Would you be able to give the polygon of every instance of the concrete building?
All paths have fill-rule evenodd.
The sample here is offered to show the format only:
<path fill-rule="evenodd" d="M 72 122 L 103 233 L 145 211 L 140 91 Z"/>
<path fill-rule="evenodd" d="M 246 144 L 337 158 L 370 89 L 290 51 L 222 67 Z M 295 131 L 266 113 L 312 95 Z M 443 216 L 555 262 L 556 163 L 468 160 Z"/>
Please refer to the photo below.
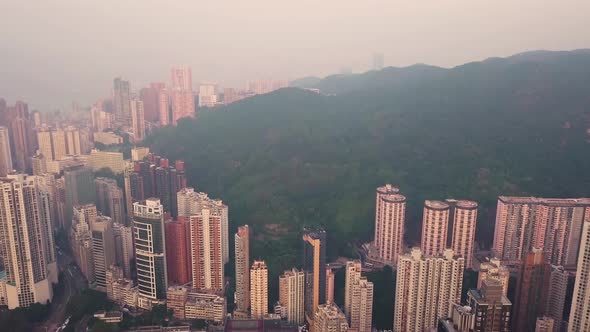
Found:
<path fill-rule="evenodd" d="M 122 153 L 118 152 L 110 152 L 93 149 L 90 153 L 88 160 L 88 166 L 92 168 L 95 172 L 104 168 L 110 169 L 113 173 L 118 174 L 124 173 L 125 165 L 125 161 Z"/>
<path fill-rule="evenodd" d="M 326 303 L 334 303 L 334 288 L 335 276 L 333 270 L 329 268 L 327 268 L 326 273 Z"/>
<path fill-rule="evenodd" d="M 285 311 L 284 315 L 287 321 L 291 323 L 299 326 L 303 325 L 305 321 L 304 306 L 305 280 L 305 275 L 303 271 L 299 271 L 295 268 L 285 271 L 279 278 L 279 296 L 280 294 L 279 302 L 281 306 Z"/>
<path fill-rule="evenodd" d="M 345 293 L 345 300 L 344 311 L 351 329 L 361 332 L 370 332 L 372 328 L 373 296 L 373 283 L 366 280 L 366 278 L 361 276 L 362 268 L 361 261 L 347 261 L 346 268 Z"/>
<path fill-rule="evenodd" d="M 500 196 L 498 200 L 493 249 L 501 260 L 511 263 L 517 263 L 524 258 L 525 254 L 535 248 L 542 248 L 550 263 L 554 265 L 561 265 L 568 269 L 575 269 L 580 243 L 579 235 L 582 229 L 583 221 L 590 219 L 590 198 L 571 198 L 561 199 L 526 197 L 512 197 Z"/>
<path fill-rule="evenodd" d="M 403 246 L 403 237 L 405 226 L 405 218 L 406 200 L 405 196 L 399 194 L 399 189 L 389 184 L 376 189 L 376 208 L 375 225 L 374 246 L 376 250 L 376 255 L 379 260 L 394 265 L 396 264 L 398 256 L 402 254 Z"/>
<path fill-rule="evenodd" d="M 222 228 L 222 216 L 219 210 L 211 210 L 204 208 L 197 214 L 189 216 L 190 226 L 191 269 L 193 288 L 201 290 L 213 290 L 220 291 L 224 289 L 224 265 L 222 253 L 222 238 L 221 234 Z"/>
<path fill-rule="evenodd" d="M 108 146 L 109 145 L 119 145 L 124 143 L 124 138 L 114 133 L 109 131 L 109 132 L 98 131 L 93 133 L 93 139 L 95 143 L 100 143 Z"/>
<path fill-rule="evenodd" d="M 10 137 L 8 128 L 0 125 L 0 177 L 4 177 L 8 174 L 13 170 L 13 164 L 11 150 Z"/>
<path fill-rule="evenodd" d="M 115 78 L 113 84 L 114 96 L 113 100 L 115 121 L 121 125 L 128 126 L 131 124 L 131 111 L 130 107 L 131 99 L 130 85 L 129 81 L 122 80 L 121 78 Z"/>
<path fill-rule="evenodd" d="M 453 307 L 452 317 L 452 321 L 458 332 L 470 332 L 474 324 L 475 316 L 473 309 L 469 306 L 465 306 L 454 304 Z"/>
<path fill-rule="evenodd" d="M 20 174 L 12 174 L 0 179 L 0 242 L 0 256 L 6 274 L 0 281 L 1 287 L 5 304 L 11 309 L 28 306 L 36 302 L 45 303 L 52 300 L 53 294 L 52 284 L 57 282 L 58 273 L 48 195 L 38 184 L 37 177 Z"/>
<path fill-rule="evenodd" d="M 177 221 L 169 220 L 165 222 L 166 234 L 166 246 L 168 280 L 169 284 L 183 285 L 191 282 L 192 277 L 191 272 L 190 243 L 190 224 L 184 217 L 180 217 Z"/>
<path fill-rule="evenodd" d="M 532 249 L 534 250 L 526 254 L 520 269 L 517 281 L 514 312 L 513 313 L 513 322 L 515 331 L 534 331 L 536 318 L 545 314 L 545 306 L 547 301 L 550 277 L 550 265 L 546 263 L 546 257 L 541 249 Z"/>
<path fill-rule="evenodd" d="M 342 311 L 334 304 L 330 303 L 331 304 L 325 304 L 319 305 L 316 311 L 314 321 L 314 325 L 313 332 L 349 332 L 349 326 L 346 317 Z"/>
<path fill-rule="evenodd" d="M 159 92 L 165 88 L 165 83 L 151 83 L 149 88 L 142 88 L 140 91 L 140 98 L 143 104 L 144 108 L 144 115 L 145 121 L 155 123 L 159 121 Z"/>
<path fill-rule="evenodd" d="M 42 154 L 36 154 L 35 156 L 31 157 L 32 169 L 33 176 L 34 175 L 42 175 L 46 173 L 48 173 L 47 166 L 47 162 L 45 158 Z"/>
<path fill-rule="evenodd" d="M 481 263 L 478 274 L 478 281 L 477 286 L 479 289 L 482 285 L 483 280 L 489 278 L 497 280 L 501 283 L 503 290 L 503 295 L 507 296 L 508 289 L 509 285 L 510 273 L 509 269 L 501 263 L 501 261 L 497 258 L 491 258 L 489 261 Z"/>
<path fill-rule="evenodd" d="M 550 279 L 545 311 L 545 316 L 552 318 L 555 322 L 557 328 L 564 322 L 563 315 L 565 306 L 568 284 L 570 278 L 573 278 L 573 273 L 564 270 L 564 268 L 560 266 L 551 266 Z"/>
<path fill-rule="evenodd" d="M 82 166 L 72 166 L 74 167 L 69 167 L 64 170 L 65 190 L 64 192 L 65 196 L 65 210 L 64 229 L 69 230 L 71 227 L 73 208 L 75 205 L 94 204 L 96 200 L 96 193 L 94 181 L 94 174 L 92 169 Z"/>
<path fill-rule="evenodd" d="M 151 300 L 160 300 L 166 298 L 166 291 L 168 286 L 165 247 L 166 249 L 163 216 L 164 218 L 163 207 L 158 199 L 151 198 L 141 202 L 137 202 L 133 204 L 134 211 L 133 218 L 137 279 L 139 295 Z"/>
<path fill-rule="evenodd" d="M 207 194 L 202 192 L 197 192 L 192 188 L 186 188 L 186 179 L 185 181 L 185 185 L 178 190 L 176 196 L 178 211 L 178 216 L 187 217 L 192 215 L 199 214 L 201 210 L 206 209 L 210 210 L 212 214 L 220 216 L 221 225 L 221 239 L 223 264 L 229 262 L 229 229 L 228 206 L 221 201 L 223 200 L 209 198 Z"/>
<path fill-rule="evenodd" d="M 144 160 L 145 156 L 146 158 L 150 152 L 149 148 L 147 147 L 137 147 L 131 149 L 131 160 L 134 161 L 140 161 Z"/>
<path fill-rule="evenodd" d="M 460 302 L 463 278 L 464 258 L 454 256 L 452 250 L 445 250 L 444 256 L 423 256 L 419 248 L 413 248 L 410 253 L 402 256 L 398 259 L 394 317 L 394 325 L 393 330 L 397 332 L 414 331 L 420 331 L 435 328 L 439 318 L 451 317 L 453 305 Z M 439 280 L 445 280 L 445 283 L 440 283 Z"/>
<path fill-rule="evenodd" d="M 12 157 L 15 169 L 21 172 L 29 172 L 31 168 L 31 163 L 30 158 L 34 153 L 36 149 L 36 141 L 33 129 L 33 120 L 30 116 L 27 104 L 21 101 L 17 101 L 14 106 L 8 108 L 8 114 L 9 130 L 11 134 L 13 151 Z"/>
<path fill-rule="evenodd" d="M 172 123 L 170 124 L 176 125 L 179 119 L 186 117 L 194 117 L 195 113 L 194 96 L 192 88 L 192 78 L 191 69 L 185 66 L 183 67 L 174 67 L 171 71 L 171 88 L 168 92 L 170 99 L 170 103 L 172 111 Z"/>
<path fill-rule="evenodd" d="M 133 99 L 131 102 L 131 125 L 133 136 L 133 141 L 137 143 L 142 141 L 145 137 L 145 131 L 144 106 L 143 102 L 141 100 Z"/>
<path fill-rule="evenodd" d="M 97 216 L 90 225 L 91 230 L 92 246 L 94 269 L 94 286 L 96 290 L 106 292 L 106 273 L 109 266 L 115 264 L 116 260 L 116 254 L 114 236 L 112 222 L 111 218 L 103 216 Z"/>
<path fill-rule="evenodd" d="M 185 319 L 195 319 L 206 320 L 216 322 L 223 322 L 227 313 L 227 306 L 225 298 L 219 296 L 214 293 L 201 292 L 197 291 L 192 291 L 187 294 L 187 300 L 185 304 Z"/>
<path fill-rule="evenodd" d="M 96 191 L 96 206 L 98 211 L 102 214 L 109 217 L 116 223 L 124 224 L 125 222 L 123 195 L 122 189 L 118 187 L 116 180 L 102 177 L 99 177 L 94 180 Z"/>
<path fill-rule="evenodd" d="M 558 327 L 555 322 L 553 318 L 543 316 L 536 319 L 536 321 L 535 332 L 556 332 Z"/>
<path fill-rule="evenodd" d="M 113 223 L 113 227 L 114 241 L 116 262 L 118 266 L 122 269 L 124 278 L 131 279 L 131 274 L 132 264 L 134 256 L 133 241 L 133 232 L 131 227 L 123 224 L 117 223 Z"/>
<path fill-rule="evenodd" d="M 304 229 L 303 238 L 303 271 L 305 275 L 305 306 L 304 304 L 306 319 L 307 323 L 313 328 L 314 316 L 319 306 L 326 303 L 326 232 L 321 229 L 316 230 L 308 229 Z"/>
<path fill-rule="evenodd" d="M 257 319 L 263 319 L 268 313 L 268 270 L 265 261 L 254 261 L 250 271 L 250 305 L 251 317 Z"/>
<path fill-rule="evenodd" d="M 429 256 L 436 256 L 441 255 L 446 248 L 448 233 L 448 224 L 450 211 L 450 207 L 447 203 L 440 201 L 433 201 L 427 200 L 424 204 L 421 243 L 421 249 L 424 255 Z"/>
<path fill-rule="evenodd" d="M 76 205 L 73 209 L 73 217 L 70 241 L 76 263 L 80 270 L 87 280 L 89 284 L 94 284 L 95 280 L 94 260 L 92 232 L 90 226 L 93 223 L 97 216 L 96 206 L 92 204 L 88 204 L 84 205 Z"/>
<path fill-rule="evenodd" d="M 590 220 L 586 219 L 583 224 L 579 255 L 577 261 L 577 269 L 573 297 L 569 319 L 568 331 L 582 331 L 590 329 Z"/>
<path fill-rule="evenodd" d="M 217 106 L 218 102 L 217 88 L 217 84 L 213 83 L 200 83 L 199 86 L 198 96 L 199 98 L 199 107 L 212 107 Z"/>
<path fill-rule="evenodd" d="M 511 308 L 511 302 L 502 293 L 502 286 L 498 280 L 491 279 L 484 280 L 480 289 L 473 289 L 468 291 L 468 300 L 469 306 L 473 312 L 475 317 L 479 317 L 482 319 L 473 319 L 472 332 L 500 332 L 511 331 L 511 322 L 512 318 L 510 314 Z"/>
<path fill-rule="evenodd" d="M 136 308 L 138 305 L 138 289 L 134 285 L 132 280 L 123 277 L 123 272 L 118 266 L 111 266 L 107 271 L 106 275 L 107 285 L 106 291 L 108 299 L 123 306 L 127 306 L 131 308 Z"/>
<path fill-rule="evenodd" d="M 259 80 L 257 81 L 249 81 L 247 84 L 247 90 L 255 94 L 265 94 L 279 89 L 284 88 L 289 86 L 289 82 L 286 80 Z"/>
<path fill-rule="evenodd" d="M 478 206 L 477 202 L 466 200 L 460 200 L 448 199 L 444 201 L 450 206 L 449 225 L 447 239 L 447 247 L 452 249 L 457 256 L 465 258 L 466 268 L 473 268 L 473 254 L 475 239 L 475 235 L 478 211 Z"/>
<path fill-rule="evenodd" d="M 235 250 L 235 280 L 236 284 L 235 297 L 236 311 L 243 313 L 247 313 L 250 305 L 250 275 L 249 271 L 250 265 L 250 229 L 247 225 L 239 226 L 234 238 Z"/>

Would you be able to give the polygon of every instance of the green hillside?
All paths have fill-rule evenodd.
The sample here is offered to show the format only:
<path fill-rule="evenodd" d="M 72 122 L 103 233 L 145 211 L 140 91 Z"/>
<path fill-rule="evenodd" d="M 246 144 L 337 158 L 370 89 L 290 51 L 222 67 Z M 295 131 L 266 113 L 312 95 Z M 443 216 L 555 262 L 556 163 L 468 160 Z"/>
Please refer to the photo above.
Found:
<path fill-rule="evenodd" d="M 408 199 L 406 240 L 410 246 L 419 242 L 423 200 L 428 199 L 461 198 L 478 200 L 481 205 L 477 234 L 477 241 L 485 247 L 491 246 L 495 206 L 498 195 L 532 195 L 557 197 L 586 196 L 590 193 L 590 153 L 587 130 L 590 126 L 590 54 L 586 51 L 553 53 L 539 52 L 502 59 L 497 58 L 448 69 L 419 65 L 406 68 L 391 68 L 359 75 L 335 76 L 320 80 L 307 80 L 331 96 L 319 95 L 295 88 L 283 89 L 271 94 L 251 98 L 226 107 L 205 112 L 196 120 L 183 120 L 177 128 L 164 128 L 148 138 L 147 142 L 156 152 L 173 159 L 186 159 L 190 185 L 223 199 L 230 207 L 231 230 L 242 223 L 252 225 L 254 234 L 253 256 L 267 259 L 271 267 L 271 278 L 282 269 L 299 264 L 300 252 L 299 232 L 303 224 L 323 224 L 329 233 L 328 246 L 330 256 L 351 254 L 351 244 L 371 240 L 373 231 L 375 188 L 387 182 L 398 186 Z"/>

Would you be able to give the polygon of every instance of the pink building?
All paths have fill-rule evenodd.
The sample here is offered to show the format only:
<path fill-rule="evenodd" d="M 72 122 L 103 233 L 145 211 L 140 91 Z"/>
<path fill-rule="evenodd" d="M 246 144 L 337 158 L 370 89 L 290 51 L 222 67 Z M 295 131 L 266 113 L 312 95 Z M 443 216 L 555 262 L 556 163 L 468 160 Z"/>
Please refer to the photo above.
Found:
<path fill-rule="evenodd" d="M 387 183 L 387 185 L 377 188 L 374 245 L 376 249 L 379 260 L 388 263 L 396 263 L 399 255 L 403 253 L 403 239 L 405 220 L 406 197 L 398 193 L 400 190 Z"/>
<path fill-rule="evenodd" d="M 192 91 L 192 76 L 191 69 L 185 65 L 181 67 L 173 67 L 171 70 L 171 79 L 172 89 L 188 90 Z"/>
<path fill-rule="evenodd" d="M 186 66 L 182 67 L 173 67 L 171 70 L 171 88 L 168 92 L 169 106 L 171 109 L 171 116 L 166 124 L 171 124 L 176 125 L 178 120 L 185 117 L 195 117 L 195 109 L 194 96 L 192 88 L 192 76 L 191 69 Z M 161 104 L 160 111 L 161 115 L 166 109 L 162 107 L 162 102 Z M 164 121 L 160 122 L 164 125 Z"/>
<path fill-rule="evenodd" d="M 440 201 L 434 201 L 426 200 L 424 206 L 421 243 L 421 249 L 423 254 L 427 256 L 437 256 L 442 255 L 446 247 L 450 209 L 450 206 L 444 202 Z"/>
<path fill-rule="evenodd" d="M 151 83 L 150 87 L 141 89 L 140 92 L 140 98 L 143 103 L 144 111 L 144 117 L 145 121 L 152 122 L 158 122 L 160 113 L 159 108 L 159 94 L 165 87 L 165 83 Z"/>

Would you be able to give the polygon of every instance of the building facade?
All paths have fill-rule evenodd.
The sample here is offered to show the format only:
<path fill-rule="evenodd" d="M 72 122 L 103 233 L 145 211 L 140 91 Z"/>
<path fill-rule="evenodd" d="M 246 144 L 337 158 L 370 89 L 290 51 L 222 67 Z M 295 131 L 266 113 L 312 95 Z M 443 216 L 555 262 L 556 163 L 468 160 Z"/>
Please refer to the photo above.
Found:
<path fill-rule="evenodd" d="M 189 229 L 190 223 L 182 217 L 177 220 L 178 221 L 169 220 L 165 222 L 166 234 L 166 247 L 168 280 L 169 284 L 183 285 L 189 283 L 192 277 L 191 272 L 190 245 L 190 227 Z"/>
<path fill-rule="evenodd" d="M 224 265 L 222 253 L 222 216 L 218 210 L 211 210 L 204 208 L 198 214 L 190 215 L 190 231 L 191 265 L 193 288 L 201 290 L 216 290 L 220 291 L 224 289 Z"/>
<path fill-rule="evenodd" d="M 513 327 L 515 331 L 534 331 L 535 322 L 537 317 L 543 316 L 545 312 L 550 279 L 550 266 L 546 261 L 546 257 L 541 249 L 532 249 L 534 250 L 526 254 L 520 269 L 517 281 L 514 312 Z"/>
<path fill-rule="evenodd" d="M 306 320 L 312 327 L 315 314 L 319 306 L 326 303 L 326 233 L 323 229 L 316 230 L 308 229 L 304 229 L 303 240 L 303 271 L 305 275 L 305 310 Z"/>
<path fill-rule="evenodd" d="M 293 324 L 297 324 L 299 326 L 303 325 L 305 321 L 304 306 L 305 280 L 305 275 L 303 271 L 299 271 L 294 268 L 286 271 L 279 277 L 279 302 L 281 306 L 286 312 L 285 314 L 287 321 Z"/>
<path fill-rule="evenodd" d="M 268 269 L 264 261 L 254 261 L 250 271 L 250 303 L 251 317 L 255 319 L 263 319 L 268 313 Z"/>
<path fill-rule="evenodd" d="M 403 246 L 403 238 L 405 226 L 405 218 L 406 200 L 405 196 L 399 194 L 399 189 L 389 184 L 376 189 L 376 209 L 375 224 L 374 245 L 376 252 L 377 258 L 385 262 L 396 265 L 397 257 L 402 254 Z"/>
<path fill-rule="evenodd" d="M 250 305 L 250 276 L 249 272 L 250 262 L 250 229 L 247 225 L 239 226 L 234 238 L 235 252 L 235 270 L 236 286 L 235 296 L 236 311 L 243 313 L 247 313 Z"/>

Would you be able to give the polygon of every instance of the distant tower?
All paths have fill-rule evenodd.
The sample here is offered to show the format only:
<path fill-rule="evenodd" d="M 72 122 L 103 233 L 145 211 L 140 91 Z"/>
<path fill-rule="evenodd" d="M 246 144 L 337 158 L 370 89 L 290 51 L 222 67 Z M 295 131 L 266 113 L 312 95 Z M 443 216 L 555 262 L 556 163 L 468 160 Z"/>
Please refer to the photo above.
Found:
<path fill-rule="evenodd" d="M 191 281 L 190 239 L 189 234 L 190 234 L 189 223 L 183 216 L 176 221 L 170 220 L 165 223 L 166 235 L 166 247 L 168 275 L 168 280 L 169 284 L 185 285 Z"/>
<path fill-rule="evenodd" d="M 114 91 L 114 96 L 113 100 L 114 106 L 114 112 L 115 118 L 117 122 L 123 125 L 129 126 L 131 123 L 131 102 L 130 85 L 129 81 L 122 80 L 121 78 L 115 78 L 113 83 Z"/>
<path fill-rule="evenodd" d="M 144 109 L 144 105 L 141 100 L 133 99 L 131 102 L 131 124 L 135 143 L 136 142 L 141 142 L 145 137 L 145 128 Z"/>
<path fill-rule="evenodd" d="M 94 174 L 91 168 L 80 166 L 74 166 L 64 170 L 65 188 L 65 212 L 64 229 L 70 229 L 72 218 L 72 206 L 92 203 L 93 205 L 96 201 L 96 193 L 94 179 Z"/>
<path fill-rule="evenodd" d="M 222 253 L 221 232 L 222 215 L 219 210 L 212 210 L 207 208 L 203 208 L 196 214 L 189 216 L 190 220 L 190 226 L 191 256 L 192 262 L 191 266 L 193 287 L 197 289 L 222 291 L 224 288 L 224 266 Z"/>
<path fill-rule="evenodd" d="M 345 314 L 347 317 L 350 328 L 362 332 L 368 332 L 372 331 L 373 288 L 373 283 L 368 281 L 366 278 L 361 276 L 361 261 L 349 261 L 346 265 L 345 298 Z"/>
<path fill-rule="evenodd" d="M 250 273 L 250 278 L 251 302 L 250 306 L 251 310 L 251 317 L 255 319 L 263 319 L 268 313 L 268 270 L 265 261 L 254 261 Z"/>
<path fill-rule="evenodd" d="M 95 286 L 98 291 L 106 292 L 107 283 L 106 282 L 106 274 L 108 267 L 116 262 L 116 256 L 112 221 L 110 217 L 99 216 L 90 224 L 91 231 L 95 281 Z"/>
<path fill-rule="evenodd" d="M 137 202 L 133 204 L 133 224 L 135 231 L 135 251 L 138 289 L 140 294 L 145 297 L 154 300 L 166 299 L 167 282 L 164 225 L 163 218 L 164 214 L 163 207 L 158 199 L 151 198 L 141 202 Z"/>
<path fill-rule="evenodd" d="M 335 275 L 332 269 L 328 268 L 326 270 L 326 303 L 334 303 L 334 290 L 335 284 L 334 286 L 335 279 Z"/>
<path fill-rule="evenodd" d="M 237 232 L 235 235 L 235 264 L 236 286 L 235 296 L 236 310 L 243 313 L 247 313 L 250 303 L 250 276 L 248 272 L 250 265 L 250 252 L 249 248 L 250 244 L 250 230 L 247 224 L 239 227 Z"/>
<path fill-rule="evenodd" d="M 403 247 L 403 239 L 405 219 L 406 197 L 398 193 L 399 189 L 389 184 L 376 189 L 376 208 L 375 225 L 374 246 L 376 247 L 378 258 L 383 261 L 395 265 L 398 257 L 402 253 Z"/>
<path fill-rule="evenodd" d="M 456 255 L 465 258 L 466 268 L 472 268 L 473 254 L 473 247 L 475 240 L 475 234 L 477 218 L 477 210 L 478 206 L 477 202 L 465 200 L 459 200 L 447 199 L 445 202 L 450 205 L 450 209 L 449 224 L 447 238 L 447 247 L 450 247 Z"/>
<path fill-rule="evenodd" d="M 429 256 L 437 256 L 442 254 L 446 248 L 448 225 L 450 210 L 450 206 L 446 203 L 439 201 L 433 201 L 427 200 L 424 204 L 421 244 L 421 249 L 424 255 Z"/>
<path fill-rule="evenodd" d="M 581 240 L 577 266 L 574 290 L 570 314 L 569 320 L 568 331 L 581 331 L 586 330 L 590 325 L 590 220 L 586 220 L 583 224 L 583 229 L 581 235 Z"/>
<path fill-rule="evenodd" d="M 304 308 L 305 277 L 304 271 L 299 271 L 293 268 L 292 270 L 287 270 L 279 277 L 279 286 L 280 302 L 281 306 L 287 310 L 286 317 L 289 322 L 300 326 L 304 324 L 305 319 Z"/>
<path fill-rule="evenodd" d="M 564 270 L 564 268 L 560 266 L 551 266 L 551 273 L 547 298 L 546 305 L 545 315 L 554 319 L 558 327 L 563 323 L 563 314 L 564 310 L 569 278 L 570 280 L 570 272 Z"/>
<path fill-rule="evenodd" d="M 326 232 L 323 230 L 315 230 L 305 229 L 303 236 L 303 270 L 305 274 L 305 313 L 307 322 L 312 326 L 315 312 L 320 305 L 326 303 Z"/>
<path fill-rule="evenodd" d="M 96 204 L 97 208 L 103 215 L 111 217 L 113 222 L 123 224 L 125 223 L 124 214 L 124 210 L 123 191 L 118 186 L 116 180 L 112 179 L 99 177 L 94 180 L 96 191 Z"/>
<path fill-rule="evenodd" d="M 13 107 L 9 107 L 8 109 L 10 121 L 10 128 L 12 143 L 14 150 L 13 159 L 16 170 L 23 172 L 28 172 L 31 167 L 31 162 L 30 158 L 34 153 L 36 146 L 36 142 L 33 130 L 33 120 L 30 118 L 27 104 L 18 100 Z"/>
<path fill-rule="evenodd" d="M 4 177 L 13 170 L 13 165 L 10 144 L 9 132 L 8 128 L 4 127 L 5 126 L 0 126 L 0 177 Z"/>
<path fill-rule="evenodd" d="M 521 266 L 517 282 L 513 319 L 514 331 L 534 331 L 535 322 L 537 317 L 544 315 L 547 298 L 550 278 L 550 266 L 546 261 L 546 257 L 541 249 L 533 249 L 532 252 L 527 253 Z"/>

